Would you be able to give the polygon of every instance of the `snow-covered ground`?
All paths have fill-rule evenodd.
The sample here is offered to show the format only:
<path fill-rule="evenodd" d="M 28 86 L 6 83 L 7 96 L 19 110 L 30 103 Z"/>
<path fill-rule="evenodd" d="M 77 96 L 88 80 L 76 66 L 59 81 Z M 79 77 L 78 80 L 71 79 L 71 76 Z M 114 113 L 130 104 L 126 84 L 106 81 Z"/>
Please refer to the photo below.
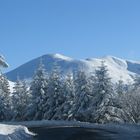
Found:
<path fill-rule="evenodd" d="M 65 121 L 49 121 L 43 120 L 45 121 L 35 121 L 19 122 L 10 122 L 7 124 L 21 125 L 25 125 L 25 126 L 30 128 L 31 127 L 37 128 L 38 127 L 44 127 L 53 128 L 70 127 L 77 127 L 81 128 L 79 127 L 86 128 L 92 128 L 94 130 L 104 130 L 108 132 L 113 133 L 117 135 L 122 138 L 126 139 L 127 138 L 128 140 L 132 140 L 137 137 L 139 137 L 140 139 L 140 125 L 136 125 L 124 124 L 120 125 L 116 124 L 94 124 L 82 122 L 78 122 L 72 121 L 73 122 Z"/>
<path fill-rule="evenodd" d="M 27 127 L 19 125 L 12 125 L 0 124 L 0 140 L 26 140 L 31 139 L 31 138 L 34 134 L 28 131 Z"/>

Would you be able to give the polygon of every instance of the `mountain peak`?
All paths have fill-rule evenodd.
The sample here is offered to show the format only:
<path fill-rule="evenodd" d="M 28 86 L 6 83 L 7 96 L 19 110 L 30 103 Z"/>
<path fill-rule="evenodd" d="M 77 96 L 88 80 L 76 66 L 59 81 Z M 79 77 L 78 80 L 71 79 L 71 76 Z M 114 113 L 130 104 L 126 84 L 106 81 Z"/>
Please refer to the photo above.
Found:
<path fill-rule="evenodd" d="M 45 56 L 49 56 L 53 58 L 58 59 L 69 61 L 74 60 L 71 58 L 58 53 L 55 54 L 48 54 Z"/>
<path fill-rule="evenodd" d="M 105 55 L 107 56 L 104 56 L 100 59 L 114 59 L 122 61 L 126 61 L 125 60 L 115 56 L 109 55 Z"/>

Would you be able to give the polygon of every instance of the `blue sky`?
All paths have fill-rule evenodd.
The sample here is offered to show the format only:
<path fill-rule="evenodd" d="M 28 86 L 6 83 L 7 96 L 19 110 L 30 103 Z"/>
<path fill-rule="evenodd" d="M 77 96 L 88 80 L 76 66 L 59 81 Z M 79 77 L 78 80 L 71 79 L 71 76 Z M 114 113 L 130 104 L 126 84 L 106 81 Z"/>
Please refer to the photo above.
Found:
<path fill-rule="evenodd" d="M 106 55 L 112 55 L 123 58 L 129 59 L 140 60 L 140 0 L 39 0 L 1 0 L 0 3 L 0 53 L 4 54 L 7 60 L 11 66 L 8 70 L 10 70 L 31 59 L 47 53 L 58 53 L 66 55 L 75 58 L 100 57 Z"/>

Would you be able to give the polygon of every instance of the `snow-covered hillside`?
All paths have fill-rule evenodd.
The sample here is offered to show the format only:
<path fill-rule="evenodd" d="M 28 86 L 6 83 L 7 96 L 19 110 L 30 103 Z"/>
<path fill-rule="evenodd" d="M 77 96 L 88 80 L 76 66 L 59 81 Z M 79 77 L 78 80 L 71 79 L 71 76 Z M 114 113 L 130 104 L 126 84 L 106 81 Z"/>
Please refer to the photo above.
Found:
<path fill-rule="evenodd" d="M 35 70 L 39 64 L 41 58 L 43 62 L 48 72 L 49 72 L 53 69 L 53 65 L 56 63 L 58 64 L 62 72 L 62 73 L 66 73 L 70 71 L 85 70 L 87 74 L 89 74 L 93 72 L 100 66 L 102 61 L 105 61 L 105 63 L 108 68 L 110 77 L 111 77 L 113 82 L 117 82 L 121 78 L 125 83 L 132 82 L 135 75 L 136 74 L 140 74 L 140 62 L 137 62 L 125 60 L 111 56 L 108 56 L 100 58 L 90 58 L 83 60 L 78 60 L 70 58 L 71 57 L 64 56 L 60 54 L 47 54 L 35 59 L 30 61 L 11 71 L 6 74 L 9 79 L 13 81 L 15 81 L 17 77 L 17 74 L 21 79 L 26 78 L 31 78 L 33 75 Z"/>

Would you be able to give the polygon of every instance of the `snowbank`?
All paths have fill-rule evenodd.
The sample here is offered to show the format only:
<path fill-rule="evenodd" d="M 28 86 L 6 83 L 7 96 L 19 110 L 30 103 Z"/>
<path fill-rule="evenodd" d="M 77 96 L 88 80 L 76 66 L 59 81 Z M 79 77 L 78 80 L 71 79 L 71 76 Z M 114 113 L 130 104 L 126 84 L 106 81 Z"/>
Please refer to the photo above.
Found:
<path fill-rule="evenodd" d="M 100 128 L 113 130 L 118 131 L 120 130 L 124 132 L 124 131 L 139 132 L 140 134 L 140 125 L 122 124 L 98 124 L 85 122 L 71 121 L 56 121 L 50 120 L 52 121 L 48 120 L 43 120 L 41 121 L 32 121 L 16 122 L 8 122 L 5 124 L 16 125 L 22 125 L 22 127 L 25 126 L 29 128 L 32 127 L 52 127 L 50 128 L 55 127 L 53 128 L 58 127 L 76 127 L 91 128 Z"/>
<path fill-rule="evenodd" d="M 14 125 L 10 125 L 0 124 L 0 140 L 27 140 L 31 139 L 31 138 L 34 134 L 28 131 L 28 129 L 26 127 L 18 125 L 19 126 Z"/>
<path fill-rule="evenodd" d="M 91 127 L 91 131 L 93 131 L 94 132 L 95 130 L 101 132 L 101 131 L 110 133 L 112 135 L 113 133 L 114 137 L 115 137 L 120 140 L 128 139 L 129 140 L 135 140 L 135 138 L 140 138 L 140 125 L 135 125 L 125 124 L 119 125 L 121 124 L 95 124 L 83 122 L 69 121 L 49 121 L 43 120 L 45 121 L 34 121 L 18 122 L 10 122 L 7 124 L 20 125 L 18 124 L 23 125 L 29 128 L 37 128 L 44 127 L 53 128 L 70 127 L 88 128 L 90 129 Z M 30 135 L 27 130 L 27 133 L 25 132 L 25 128 L 23 129 L 26 135 L 27 134 Z"/>

